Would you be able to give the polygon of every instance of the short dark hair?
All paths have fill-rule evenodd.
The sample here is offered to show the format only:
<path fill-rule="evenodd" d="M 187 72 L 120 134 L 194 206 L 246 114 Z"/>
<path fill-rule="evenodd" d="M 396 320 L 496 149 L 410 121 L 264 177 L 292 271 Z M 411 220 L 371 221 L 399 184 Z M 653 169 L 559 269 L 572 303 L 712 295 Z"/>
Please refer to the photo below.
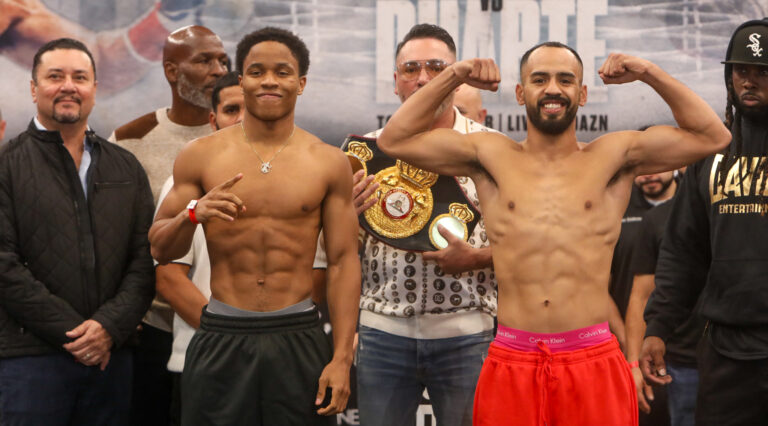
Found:
<path fill-rule="evenodd" d="M 266 27 L 244 36 L 238 44 L 236 52 L 237 71 L 241 76 L 243 72 L 244 61 L 253 46 L 259 43 L 267 41 L 274 41 L 283 44 L 288 47 L 294 57 L 298 61 L 299 69 L 299 75 L 304 76 L 307 74 L 310 62 L 308 49 L 305 44 L 298 36 L 291 32 L 286 30 L 274 27 Z"/>
<path fill-rule="evenodd" d="M 37 79 L 36 72 L 41 61 L 41 56 L 46 52 L 59 49 L 68 49 L 79 50 L 87 54 L 91 62 L 94 74 L 94 80 L 96 77 L 96 68 L 94 59 L 88 48 L 80 41 L 70 38 L 60 38 L 48 42 L 39 48 L 34 57 L 32 69 L 32 78 L 35 83 L 37 83 Z"/>
<path fill-rule="evenodd" d="M 415 39 L 420 39 L 431 38 L 436 39 L 445 43 L 451 52 L 456 56 L 456 47 L 453 39 L 447 31 L 441 27 L 436 25 L 424 23 L 425 24 L 420 24 L 414 25 L 404 37 L 402 41 L 396 47 L 395 57 L 396 59 L 404 45 L 409 41 Z"/>
<path fill-rule="evenodd" d="M 522 80 L 522 70 L 523 66 L 527 63 L 529 56 L 536 50 L 543 47 L 561 48 L 569 50 L 576 58 L 581 66 L 583 72 L 583 64 L 582 60 L 579 55 L 574 49 L 567 45 L 560 42 L 554 41 L 549 41 L 538 44 L 534 46 L 524 53 L 520 61 L 520 67 L 519 71 Z"/>
<path fill-rule="evenodd" d="M 218 79 L 216 82 L 212 92 L 212 109 L 215 114 L 217 107 L 220 102 L 220 91 L 228 87 L 235 86 L 239 86 L 239 76 L 237 72 L 230 71 Z"/>

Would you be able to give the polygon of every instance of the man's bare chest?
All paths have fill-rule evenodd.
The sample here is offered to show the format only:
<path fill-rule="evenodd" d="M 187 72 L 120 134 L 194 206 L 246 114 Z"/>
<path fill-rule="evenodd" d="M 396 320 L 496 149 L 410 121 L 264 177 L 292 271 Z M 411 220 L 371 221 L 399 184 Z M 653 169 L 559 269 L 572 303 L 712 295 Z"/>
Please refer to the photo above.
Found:
<path fill-rule="evenodd" d="M 285 219 L 303 217 L 319 209 L 326 195 L 328 187 L 327 176 L 321 165 L 302 156 L 286 155 L 281 161 L 273 160 L 268 171 L 259 159 L 246 153 L 236 157 L 230 156 L 214 159 L 206 167 L 202 175 L 203 189 L 207 191 L 239 173 L 243 173 L 243 178 L 231 187 L 231 193 L 238 197 L 246 207 L 245 217 L 261 217 L 268 216 Z"/>

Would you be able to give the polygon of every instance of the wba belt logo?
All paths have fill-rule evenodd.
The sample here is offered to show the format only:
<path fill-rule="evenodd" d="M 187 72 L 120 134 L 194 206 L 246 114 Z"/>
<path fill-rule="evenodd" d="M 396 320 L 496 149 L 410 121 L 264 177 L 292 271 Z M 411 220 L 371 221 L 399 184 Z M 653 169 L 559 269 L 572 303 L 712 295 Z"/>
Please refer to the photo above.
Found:
<path fill-rule="evenodd" d="M 359 225 L 367 232 L 382 242 L 403 250 L 420 251 L 429 251 L 446 247 L 448 243 L 438 231 L 438 226 L 443 226 L 454 235 L 467 241 L 480 219 L 480 212 L 467 198 L 457 179 L 451 176 L 442 176 L 389 157 L 380 151 L 374 139 L 350 135 L 342 145 L 342 149 L 347 153 L 354 171 L 361 170 L 374 175 L 379 187 L 374 196 L 378 201 L 359 216 Z"/>
<path fill-rule="evenodd" d="M 763 49 L 760 46 L 759 37 L 760 39 L 761 35 L 757 33 L 753 33 L 749 35 L 749 40 L 753 43 L 745 45 L 752 50 L 753 56 L 759 57 L 763 56 L 761 55 Z"/>

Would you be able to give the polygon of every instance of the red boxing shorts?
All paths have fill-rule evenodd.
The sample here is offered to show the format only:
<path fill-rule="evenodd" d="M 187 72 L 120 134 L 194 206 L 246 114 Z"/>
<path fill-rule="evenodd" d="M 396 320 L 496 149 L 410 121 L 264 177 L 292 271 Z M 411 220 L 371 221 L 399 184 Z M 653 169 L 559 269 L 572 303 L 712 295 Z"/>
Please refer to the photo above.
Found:
<path fill-rule="evenodd" d="M 475 394 L 473 417 L 473 426 L 500 426 L 504 425 L 525 426 L 638 426 L 638 410 L 636 393 L 631 372 L 615 338 L 611 336 L 609 341 L 580 349 L 553 353 L 543 340 L 536 341 L 536 351 L 523 351 L 510 349 L 495 342 L 490 345 L 488 356 L 482 368 Z"/>

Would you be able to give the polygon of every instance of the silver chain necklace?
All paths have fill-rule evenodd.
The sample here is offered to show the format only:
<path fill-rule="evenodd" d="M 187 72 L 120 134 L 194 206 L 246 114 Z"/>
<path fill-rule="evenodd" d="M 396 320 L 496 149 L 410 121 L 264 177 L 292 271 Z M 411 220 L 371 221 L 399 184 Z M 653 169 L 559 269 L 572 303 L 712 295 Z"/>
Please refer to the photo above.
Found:
<path fill-rule="evenodd" d="M 265 162 L 257 151 L 253 145 L 249 140 L 247 135 L 242 121 L 240 121 L 241 127 L 246 142 L 257 156 L 261 162 L 260 170 L 263 174 L 267 174 L 271 171 L 272 167 L 271 163 L 276 157 L 289 143 L 295 131 L 296 127 L 294 124 L 292 132 L 283 144 L 277 151 L 269 160 Z"/>

